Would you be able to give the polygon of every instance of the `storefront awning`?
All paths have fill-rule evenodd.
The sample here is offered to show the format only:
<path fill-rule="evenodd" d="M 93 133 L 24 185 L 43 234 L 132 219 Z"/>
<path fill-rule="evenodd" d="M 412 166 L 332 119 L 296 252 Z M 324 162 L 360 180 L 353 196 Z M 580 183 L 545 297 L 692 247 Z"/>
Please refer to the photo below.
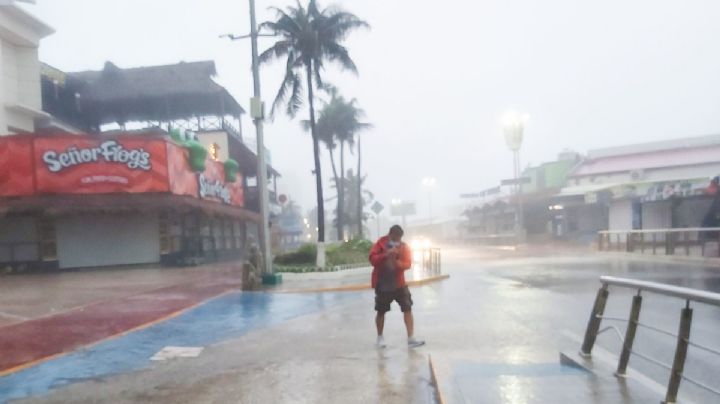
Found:
<path fill-rule="evenodd" d="M 53 216 L 82 213 L 146 212 L 156 210 L 199 211 L 211 215 L 224 215 L 254 222 L 260 222 L 260 215 L 255 212 L 239 207 L 202 200 L 188 196 L 159 193 L 153 193 L 135 194 L 128 193 L 122 194 L 66 195 L 36 195 L 32 196 L 0 198 L 0 216 L 11 214 L 31 214 L 38 213 Z"/>

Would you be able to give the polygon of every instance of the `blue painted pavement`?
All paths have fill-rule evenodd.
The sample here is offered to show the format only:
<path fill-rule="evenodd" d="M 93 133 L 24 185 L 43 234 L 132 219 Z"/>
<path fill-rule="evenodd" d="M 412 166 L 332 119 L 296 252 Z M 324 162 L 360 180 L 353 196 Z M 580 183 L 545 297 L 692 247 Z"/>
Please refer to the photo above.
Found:
<path fill-rule="evenodd" d="M 51 390 L 77 382 L 141 369 L 149 365 L 149 358 L 165 346 L 204 346 L 242 335 L 251 331 L 275 325 L 302 315 L 314 313 L 361 296 L 363 293 L 346 293 L 286 294 L 236 292 L 213 299 L 178 316 L 150 327 L 99 343 L 0 378 L 0 404 L 10 400 L 46 394 Z"/>

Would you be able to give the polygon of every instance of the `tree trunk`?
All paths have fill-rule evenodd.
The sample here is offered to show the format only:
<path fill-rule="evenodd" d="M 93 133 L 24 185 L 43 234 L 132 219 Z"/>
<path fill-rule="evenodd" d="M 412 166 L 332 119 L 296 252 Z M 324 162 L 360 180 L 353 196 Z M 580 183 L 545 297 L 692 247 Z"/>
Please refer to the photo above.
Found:
<path fill-rule="evenodd" d="M 345 235 L 344 228 L 345 222 L 344 218 L 345 210 L 345 189 L 346 179 L 344 158 L 344 154 L 345 140 L 341 138 L 340 141 L 340 186 L 338 189 L 338 208 L 337 212 L 339 235 L 338 241 L 343 241 Z"/>
<path fill-rule="evenodd" d="M 358 136 L 357 141 L 357 150 L 358 154 L 357 159 L 358 159 L 357 168 L 357 204 L 358 202 L 357 211 L 357 215 L 358 235 L 361 240 L 363 237 L 363 210 L 362 187 L 361 162 L 362 155 L 361 150 L 361 136 Z"/>
<path fill-rule="evenodd" d="M 324 243 L 325 239 L 325 221 L 324 200 L 322 182 L 319 141 L 315 129 L 315 122 L 314 99 L 312 73 L 312 60 L 306 66 L 306 71 L 308 91 L 308 96 L 310 116 L 310 126 L 313 145 L 315 173 L 316 184 L 317 204 L 318 243 Z M 320 248 L 318 252 L 320 255 Z"/>
<path fill-rule="evenodd" d="M 336 163 L 335 163 L 333 150 L 329 146 L 328 149 L 330 155 L 331 165 L 333 173 L 334 181 L 336 186 L 336 190 L 338 193 L 338 198 L 336 202 L 338 207 L 336 208 L 336 212 L 339 212 L 339 196 L 340 182 L 339 177 L 337 172 Z M 336 226 L 338 237 L 339 240 L 341 237 L 341 231 L 339 225 L 337 221 Z"/>

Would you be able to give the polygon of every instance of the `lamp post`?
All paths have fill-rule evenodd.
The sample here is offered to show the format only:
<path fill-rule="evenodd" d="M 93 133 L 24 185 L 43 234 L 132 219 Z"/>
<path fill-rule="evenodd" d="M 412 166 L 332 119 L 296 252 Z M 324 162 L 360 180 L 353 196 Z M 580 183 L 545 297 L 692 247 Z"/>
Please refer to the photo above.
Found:
<path fill-rule="evenodd" d="M 524 241 L 525 237 L 523 206 L 521 198 L 522 191 L 520 177 L 521 173 L 520 156 L 520 150 L 522 143 L 525 124 L 529 118 L 528 115 L 520 115 L 513 113 L 507 113 L 504 119 L 504 134 L 507 146 L 513 153 L 513 163 L 516 204 L 515 231 L 517 242 L 520 243 Z"/>
<path fill-rule="evenodd" d="M 426 177 L 422 179 L 422 181 L 423 187 L 427 189 L 428 197 L 428 217 L 431 222 L 432 220 L 432 200 L 431 202 L 432 195 L 432 191 L 436 184 L 436 179 L 433 177 Z"/>

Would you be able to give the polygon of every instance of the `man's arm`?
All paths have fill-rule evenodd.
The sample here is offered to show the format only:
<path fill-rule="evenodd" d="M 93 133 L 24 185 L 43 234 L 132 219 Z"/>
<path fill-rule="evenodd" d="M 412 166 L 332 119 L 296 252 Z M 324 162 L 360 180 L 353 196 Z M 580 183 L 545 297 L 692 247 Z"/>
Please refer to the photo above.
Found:
<path fill-rule="evenodd" d="M 397 260 L 397 268 L 401 270 L 406 270 L 411 268 L 412 264 L 412 252 L 410 248 L 407 244 L 403 243 L 400 249 L 400 254 Z"/>
<path fill-rule="evenodd" d="M 373 267 L 379 267 L 383 261 L 387 257 L 383 247 L 381 243 L 376 242 L 370 250 L 369 259 L 370 262 Z"/>

